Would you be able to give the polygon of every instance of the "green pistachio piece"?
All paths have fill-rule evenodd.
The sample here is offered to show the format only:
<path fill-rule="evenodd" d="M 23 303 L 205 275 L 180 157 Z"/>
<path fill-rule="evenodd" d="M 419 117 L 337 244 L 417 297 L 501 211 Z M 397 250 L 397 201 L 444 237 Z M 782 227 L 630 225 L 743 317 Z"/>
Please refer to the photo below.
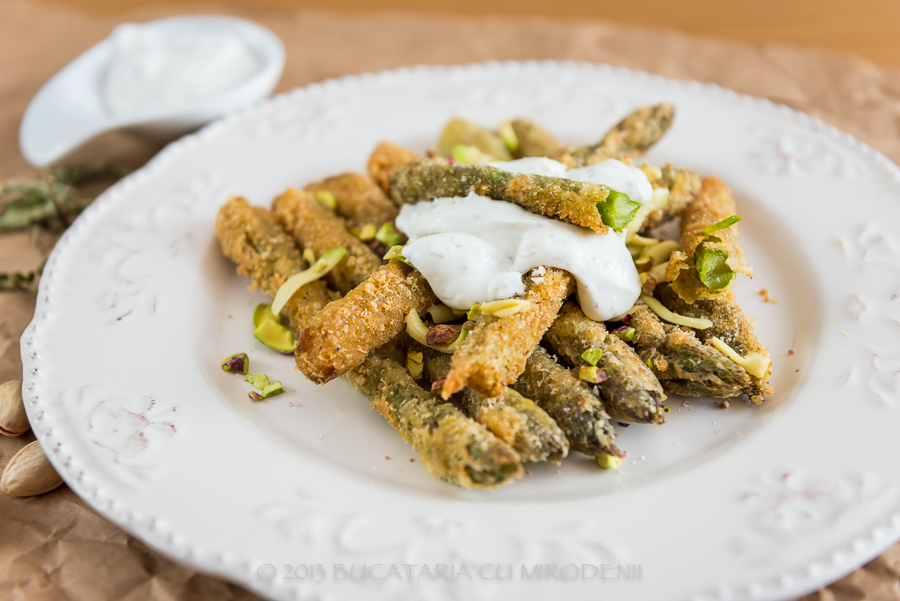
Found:
<path fill-rule="evenodd" d="M 600 468 L 607 469 L 617 470 L 621 465 L 622 461 L 619 457 L 612 455 L 605 454 L 596 457 L 595 460 L 597 464 Z"/>
<path fill-rule="evenodd" d="M 617 232 L 621 233 L 635 216 L 642 204 L 631 200 L 626 194 L 611 190 L 605 200 L 596 204 L 603 223 Z"/>
<path fill-rule="evenodd" d="M 581 358 L 587 363 L 592 366 L 596 366 L 601 357 L 603 353 L 601 349 L 590 349 L 585 351 L 581 354 Z"/>
<path fill-rule="evenodd" d="M 249 358 L 247 354 L 242 352 L 243 353 L 237 353 L 230 356 L 220 364 L 223 371 L 247 374 L 249 369 Z"/>
<path fill-rule="evenodd" d="M 400 261 L 410 266 L 410 267 L 414 267 L 402 254 L 404 246 L 400 245 L 393 245 L 383 257 L 383 260 L 390 260 L 395 259 Z"/>
<path fill-rule="evenodd" d="M 584 381 L 591 383 L 599 383 L 607 380 L 608 377 L 605 371 L 595 366 L 584 365 L 579 368 L 578 379 Z"/>
<path fill-rule="evenodd" d="M 266 398 L 285 392 L 280 381 L 276 381 L 266 386 L 261 389 L 262 397 Z"/>
<path fill-rule="evenodd" d="M 472 165 L 490 162 L 498 160 L 497 158 L 480 150 L 477 146 L 460 144 L 455 144 L 452 149 L 451 155 L 454 160 L 459 163 Z"/>
<path fill-rule="evenodd" d="M 268 376 L 264 374 L 260 373 L 261 374 L 250 374 L 245 376 L 245 380 L 258 389 L 262 390 L 270 384 Z"/>
<path fill-rule="evenodd" d="M 293 353 L 296 343 L 294 337 L 290 330 L 273 320 L 264 320 L 254 331 L 254 337 L 264 345 L 280 352 L 287 353 Z"/>
<path fill-rule="evenodd" d="M 519 146 L 518 138 L 510 120 L 502 120 L 498 129 L 498 133 L 508 149 L 512 153 L 516 153 Z"/>
<path fill-rule="evenodd" d="M 329 191 L 322 190 L 314 193 L 314 200 L 320 204 L 332 210 L 336 209 L 337 205 L 336 197 Z"/>
<path fill-rule="evenodd" d="M 379 241 L 389 248 L 403 243 L 403 236 L 396 231 L 390 222 L 385 222 L 374 235 L 375 239 Z"/>

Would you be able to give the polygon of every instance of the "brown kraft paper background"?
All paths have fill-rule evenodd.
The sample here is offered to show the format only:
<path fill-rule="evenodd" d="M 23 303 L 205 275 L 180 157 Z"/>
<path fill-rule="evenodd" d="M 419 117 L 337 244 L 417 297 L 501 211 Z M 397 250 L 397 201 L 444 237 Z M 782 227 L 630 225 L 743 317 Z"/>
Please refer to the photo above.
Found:
<path fill-rule="evenodd" d="M 259 21 L 279 34 L 287 47 L 287 64 L 278 91 L 337 76 L 414 64 L 447 64 L 494 60 L 525 59 L 585 60 L 620 65 L 676 78 L 712 82 L 745 93 L 769 98 L 815 115 L 862 139 L 896 161 L 900 160 L 900 72 L 881 69 L 858 58 L 773 44 L 757 46 L 696 39 L 666 30 L 620 26 L 603 22 L 557 21 L 535 18 L 472 18 L 395 13 L 344 15 L 305 10 L 236 10 L 226 5 L 210 4 L 195 12 L 235 14 Z M 55 600 L 251 600 L 257 597 L 236 586 L 203 575 L 168 561 L 99 516 L 65 486 L 43 496 L 20 499 L 0 495 L 0 599 Z M 175 4 L 144 8 L 119 18 L 90 16 L 28 2 L 0 0 L 0 178 L 33 174 L 18 151 L 18 125 L 26 105 L 41 84 L 81 52 L 108 35 L 114 25 L 123 20 L 140 21 L 183 13 Z M 836 583 L 808 597 L 804 601 L 900 601 L 900 543 L 875 560 Z M 0 382 L 23 377 L 18 340 L 33 312 L 34 297 L 23 293 L 0 292 Z M 114 156 L 138 164 L 160 149 L 157 144 L 114 135 L 94 143 L 78 155 L 79 160 Z M 0 272 L 26 271 L 38 266 L 42 256 L 24 233 L 0 235 Z M 0 437 L 0 467 L 34 437 L 30 433 L 15 439 Z"/>

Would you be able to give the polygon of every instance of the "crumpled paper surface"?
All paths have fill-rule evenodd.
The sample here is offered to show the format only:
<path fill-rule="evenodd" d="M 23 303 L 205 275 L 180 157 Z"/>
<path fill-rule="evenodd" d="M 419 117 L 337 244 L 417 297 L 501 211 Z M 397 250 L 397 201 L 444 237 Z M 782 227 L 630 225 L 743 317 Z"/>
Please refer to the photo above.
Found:
<path fill-rule="evenodd" d="M 585 21 L 554 21 L 535 18 L 479 18 L 401 14 L 336 14 L 309 10 L 237 9 L 224 4 L 200 7 L 193 12 L 235 14 L 260 21 L 281 36 L 287 48 L 287 65 L 278 91 L 330 77 L 413 64 L 445 64 L 507 59 L 562 59 L 595 61 L 641 69 L 670 77 L 706 81 L 791 105 L 821 118 L 862 139 L 895 160 L 900 160 L 900 74 L 852 57 L 773 44 L 758 46 L 696 39 L 670 31 Z M 0 495 L 0 598 L 36 600 L 251 600 L 257 597 L 236 586 L 200 574 L 168 561 L 96 514 L 65 486 L 35 498 L 16 499 Z M 182 13 L 177 4 L 146 7 L 115 20 L 22 1 L 0 1 L 0 178 L 32 174 L 18 150 L 17 129 L 26 105 L 42 83 L 80 53 L 107 35 L 118 20 L 139 21 Z M 900 601 L 900 543 L 874 561 L 803 601 Z M 19 337 L 33 314 L 34 298 L 28 294 L 0 292 L 0 382 L 21 377 Z M 159 150 L 159 143 L 113 134 L 81 151 L 77 160 L 116 157 L 137 164 Z M 26 234 L 0 235 L 0 271 L 31 270 L 42 260 Z M 34 437 L 29 433 L 16 439 L 0 437 L 0 467 Z"/>

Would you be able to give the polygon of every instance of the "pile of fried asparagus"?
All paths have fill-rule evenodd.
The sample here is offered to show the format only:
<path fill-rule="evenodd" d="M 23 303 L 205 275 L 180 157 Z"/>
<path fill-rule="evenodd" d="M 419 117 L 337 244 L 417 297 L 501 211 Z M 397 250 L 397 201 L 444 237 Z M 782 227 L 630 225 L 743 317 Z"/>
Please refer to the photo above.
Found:
<path fill-rule="evenodd" d="M 753 353 L 769 358 L 728 286 L 711 291 L 696 276 L 692 254 L 703 245 L 716 244 L 735 273 L 748 273 L 733 224 L 711 239 L 703 230 L 736 212 L 733 198 L 722 181 L 673 166 L 645 169 L 654 187 L 668 190 L 668 203 L 644 216 L 642 234 L 680 216 L 682 237 L 659 284 L 649 277 L 641 300 L 621 319 L 630 334 L 626 337 L 587 317 L 572 299 L 576 281 L 568 272 L 547 266 L 525 276 L 528 310 L 506 316 L 472 315 L 451 355 L 418 343 L 406 334 L 406 320 L 411 311 L 425 316 L 438 302 L 422 274 L 401 260 L 382 261 L 386 245 L 359 232 L 365 224 L 392 224 L 403 204 L 474 192 L 605 233 L 597 208 L 610 191 L 606 187 L 559 178 L 514 174 L 487 166 L 424 157 L 385 141 L 370 155 L 368 174 L 346 173 L 283 193 L 268 210 L 231 197 L 220 210 L 215 226 L 223 251 L 254 286 L 272 298 L 289 277 L 308 268 L 304 253 L 320 256 L 331 248 L 346 248 L 348 254 L 328 275 L 301 288 L 280 311 L 298 336 L 295 355 L 298 368 L 317 385 L 342 376 L 415 448 L 425 469 L 438 478 L 464 488 L 492 488 L 523 476 L 523 462 L 560 461 L 570 449 L 603 459 L 624 456 L 615 443 L 613 419 L 652 424 L 664 424 L 666 393 L 724 399 L 744 395 L 759 404 L 770 391 L 770 367 L 761 377 L 753 376 L 707 340 L 717 338 L 742 355 Z M 493 160 L 546 156 L 576 168 L 612 158 L 630 162 L 645 153 L 670 127 L 675 112 L 669 104 L 640 108 L 620 122 L 595 145 L 567 148 L 541 127 L 523 118 L 505 124 L 516 143 L 506 145 L 497 133 L 455 119 L 447 126 L 437 148 L 446 156 L 458 145 L 472 147 Z M 663 321 L 648 303 L 659 303 L 679 315 L 709 320 L 711 327 L 694 329 Z M 594 382 L 578 378 L 585 353 L 598 349 Z M 457 335 L 458 329 L 432 325 L 430 332 Z M 425 369 L 410 370 L 404 362 L 418 356 Z M 333 202 L 320 202 L 323 191 Z"/>

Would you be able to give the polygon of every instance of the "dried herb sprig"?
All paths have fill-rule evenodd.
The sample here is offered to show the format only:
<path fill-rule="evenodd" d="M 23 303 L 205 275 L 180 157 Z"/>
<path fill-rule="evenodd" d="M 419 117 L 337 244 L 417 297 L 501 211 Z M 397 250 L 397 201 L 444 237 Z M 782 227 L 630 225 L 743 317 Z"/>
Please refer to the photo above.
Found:
<path fill-rule="evenodd" d="M 30 229 L 32 242 L 37 246 L 41 229 L 57 238 L 95 198 L 106 187 L 129 173 L 130 168 L 118 163 L 93 163 L 84 165 L 58 168 L 41 172 L 38 178 L 16 178 L 0 183 L 0 233 L 4 233 Z M 35 294 L 43 266 L 43 262 L 37 269 L 27 272 L 0 273 L 0 291 L 18 291 Z"/>

